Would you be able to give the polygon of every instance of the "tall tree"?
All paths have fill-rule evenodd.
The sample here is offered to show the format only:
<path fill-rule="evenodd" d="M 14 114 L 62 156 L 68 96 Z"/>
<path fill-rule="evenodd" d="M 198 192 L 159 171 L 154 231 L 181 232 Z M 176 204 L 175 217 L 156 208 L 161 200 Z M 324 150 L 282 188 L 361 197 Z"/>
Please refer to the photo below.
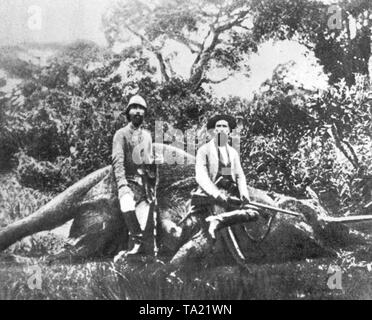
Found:
<path fill-rule="evenodd" d="M 227 68 L 230 72 L 239 70 L 244 57 L 247 53 L 257 49 L 256 45 L 251 39 L 249 24 L 252 14 L 251 2 L 243 0 L 232 1 L 228 0 L 193 0 L 189 1 L 175 0 L 164 0 L 158 1 L 154 4 L 147 4 L 143 1 L 137 0 L 120 1 L 117 6 L 111 9 L 103 18 L 106 36 L 111 45 L 118 41 L 126 42 L 139 41 L 141 45 L 154 54 L 159 63 L 161 74 L 164 81 L 168 81 L 174 74 L 172 63 L 169 59 L 164 58 L 162 51 L 165 47 L 168 41 L 175 41 L 185 46 L 193 56 L 193 61 L 190 66 L 189 79 L 194 90 L 198 89 L 202 83 L 217 83 L 225 80 L 228 76 L 218 79 L 213 79 L 208 75 L 208 71 L 212 66 Z"/>

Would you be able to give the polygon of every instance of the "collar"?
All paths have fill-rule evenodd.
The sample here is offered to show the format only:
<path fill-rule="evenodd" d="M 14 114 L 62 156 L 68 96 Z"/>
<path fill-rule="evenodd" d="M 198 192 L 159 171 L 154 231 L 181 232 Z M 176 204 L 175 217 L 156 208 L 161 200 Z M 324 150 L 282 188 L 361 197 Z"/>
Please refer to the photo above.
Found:
<path fill-rule="evenodd" d="M 218 159 L 218 147 L 216 143 L 214 138 L 208 142 L 211 152 L 213 153 L 216 159 Z M 227 143 L 225 146 L 229 157 L 231 160 L 231 152 L 230 148 L 233 148 Z"/>
<path fill-rule="evenodd" d="M 141 130 L 143 129 L 143 125 L 138 126 L 140 127 L 135 127 L 132 123 L 131 121 L 128 125 L 129 128 L 131 132 L 138 131 L 136 130 Z"/>

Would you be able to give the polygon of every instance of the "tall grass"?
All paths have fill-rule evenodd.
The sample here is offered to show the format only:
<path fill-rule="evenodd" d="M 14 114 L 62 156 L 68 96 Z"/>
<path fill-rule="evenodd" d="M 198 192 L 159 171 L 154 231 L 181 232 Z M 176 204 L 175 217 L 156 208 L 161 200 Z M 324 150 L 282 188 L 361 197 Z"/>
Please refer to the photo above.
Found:
<path fill-rule="evenodd" d="M 110 262 L 89 262 L 84 264 L 68 265 L 58 264 L 50 266 L 41 261 L 37 261 L 42 271 L 42 290 L 32 290 L 28 287 L 27 280 L 29 276 L 27 272 L 28 265 L 11 264 L 6 266 L 0 263 L 0 299 L 50 299 L 69 300 L 73 299 L 116 300 L 140 300 L 144 299 L 159 300 L 169 299 L 174 300 L 195 299 L 199 300 L 220 299 L 234 300 L 239 299 L 372 299 L 372 280 L 371 273 L 365 268 L 354 266 L 344 271 L 342 279 L 343 290 L 331 290 L 327 285 L 329 260 L 317 261 L 294 262 L 277 265 L 250 265 L 250 271 L 234 266 L 227 266 L 191 273 L 184 273 L 180 271 L 170 270 L 161 263 L 155 263 L 136 265 L 123 264 L 115 265 Z"/>
<path fill-rule="evenodd" d="M 53 193 L 42 193 L 34 189 L 22 187 L 13 173 L 0 174 L 0 225 L 2 226 L 29 215 L 46 203 L 53 197 Z"/>
<path fill-rule="evenodd" d="M 4 227 L 13 222 L 28 216 L 33 213 L 53 198 L 56 194 L 44 192 L 40 192 L 36 190 L 22 186 L 18 181 L 14 173 L 7 173 L 5 174 L 0 174 L 0 228 Z M 50 233 L 39 233 L 24 239 L 11 246 L 7 251 L 8 253 L 23 254 L 30 256 L 40 256 L 57 251 L 62 247 L 64 243 L 62 238 Z"/>

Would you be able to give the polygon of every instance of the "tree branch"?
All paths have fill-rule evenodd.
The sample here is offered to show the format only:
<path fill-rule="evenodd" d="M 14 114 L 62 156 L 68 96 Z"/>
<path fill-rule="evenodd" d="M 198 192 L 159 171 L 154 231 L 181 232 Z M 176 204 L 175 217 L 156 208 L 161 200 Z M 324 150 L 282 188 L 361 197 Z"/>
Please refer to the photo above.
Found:
<path fill-rule="evenodd" d="M 348 148 L 350 152 L 352 157 L 354 160 L 354 162 L 357 166 L 359 169 L 360 165 L 359 160 L 356 154 L 354 149 L 350 144 L 350 143 L 346 141 L 342 141 Z"/>
<path fill-rule="evenodd" d="M 191 81 L 194 85 L 193 86 L 193 91 L 197 90 L 203 82 L 209 81 L 203 78 L 206 67 L 208 63 L 211 58 L 213 51 L 219 42 L 219 36 L 225 31 L 230 29 L 234 26 L 239 26 L 246 18 L 250 10 L 245 10 L 238 13 L 233 20 L 218 26 L 221 15 L 223 10 L 220 10 L 215 19 L 210 25 L 210 28 L 206 36 L 203 41 L 202 48 L 200 52 L 194 62 L 192 68 L 191 77 Z"/>
<path fill-rule="evenodd" d="M 164 81 L 167 82 L 170 80 L 169 77 L 169 76 L 166 70 L 166 65 L 162 56 L 160 52 L 159 51 L 155 51 L 157 52 L 154 52 L 159 62 L 160 68 L 161 73 Z"/>
<path fill-rule="evenodd" d="M 199 53 L 202 49 L 202 44 L 187 38 L 183 35 L 178 33 L 174 35 L 175 39 L 188 47 L 192 53 Z"/>
<path fill-rule="evenodd" d="M 337 135 L 341 143 L 343 143 L 347 147 L 351 154 L 351 158 L 349 154 L 349 156 L 352 160 L 352 162 L 355 168 L 360 168 L 360 165 L 359 160 L 353 148 L 348 141 L 346 141 L 342 139 L 342 134 L 341 136 L 340 131 L 336 124 L 333 124 L 334 128 L 334 129 L 337 133 Z"/>
<path fill-rule="evenodd" d="M 168 69 L 170 72 L 172 77 L 176 75 L 176 74 L 172 66 L 169 58 L 165 60 L 166 65 L 167 63 Z"/>
<path fill-rule="evenodd" d="M 232 76 L 233 73 L 229 73 L 227 76 L 222 78 L 218 80 L 214 80 L 205 78 L 202 79 L 201 84 L 204 83 L 217 84 L 221 83 L 225 81 L 231 76 Z"/>
<path fill-rule="evenodd" d="M 161 54 L 159 49 L 155 48 L 149 40 L 144 36 L 138 32 L 132 29 L 128 24 L 124 24 L 125 28 L 127 28 L 131 33 L 140 38 L 145 47 L 149 50 L 153 52 L 158 60 L 160 66 L 160 70 L 164 81 L 168 82 L 169 80 L 169 75 L 167 74 L 166 67 L 162 54 Z"/>
<path fill-rule="evenodd" d="M 243 11 L 236 15 L 238 17 L 229 22 L 216 28 L 216 33 L 221 33 L 232 28 L 234 26 L 240 26 L 240 25 L 246 18 L 249 12 L 249 10 L 245 10 L 247 11 Z"/>
<path fill-rule="evenodd" d="M 348 160 L 353 166 L 354 168 L 358 170 L 359 168 L 359 162 L 352 158 L 345 149 L 342 143 L 345 143 L 339 135 L 337 126 L 333 123 L 330 129 L 328 132 L 334 140 L 337 148 L 341 151 Z"/>

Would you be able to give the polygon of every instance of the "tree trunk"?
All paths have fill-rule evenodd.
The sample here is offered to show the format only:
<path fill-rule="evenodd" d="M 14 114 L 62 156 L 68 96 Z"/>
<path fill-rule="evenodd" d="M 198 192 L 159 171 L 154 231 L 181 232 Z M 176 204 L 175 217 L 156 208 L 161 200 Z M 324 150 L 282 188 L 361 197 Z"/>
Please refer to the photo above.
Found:
<path fill-rule="evenodd" d="M 372 26 L 370 29 L 370 49 L 371 47 L 370 52 L 371 52 L 369 60 L 369 65 L 368 69 L 369 71 L 369 75 L 368 73 L 369 78 L 370 88 L 372 92 Z"/>

